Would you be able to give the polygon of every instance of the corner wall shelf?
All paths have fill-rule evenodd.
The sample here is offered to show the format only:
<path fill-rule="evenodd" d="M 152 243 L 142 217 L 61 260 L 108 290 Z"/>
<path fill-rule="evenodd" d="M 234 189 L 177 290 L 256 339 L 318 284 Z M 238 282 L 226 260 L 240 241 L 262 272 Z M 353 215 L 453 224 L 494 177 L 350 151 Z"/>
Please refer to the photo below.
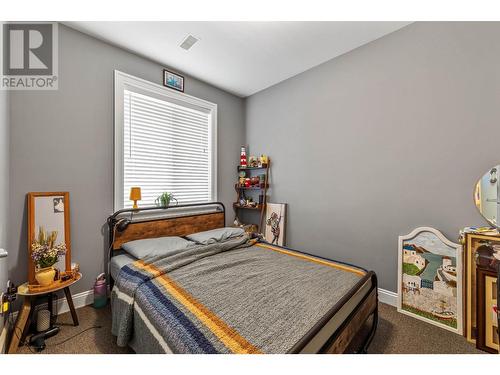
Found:
<path fill-rule="evenodd" d="M 242 206 L 236 203 L 233 203 L 233 207 L 237 209 L 243 209 L 256 210 L 260 210 L 262 209 L 262 205 L 252 206 Z"/>
<path fill-rule="evenodd" d="M 251 173 L 253 171 L 262 170 L 266 171 L 262 174 L 264 177 L 264 181 L 263 185 L 246 187 L 242 186 L 238 183 L 234 186 L 237 193 L 237 198 L 235 203 L 233 203 L 233 208 L 235 212 L 235 219 L 240 220 L 238 213 L 239 210 L 248 210 L 260 212 L 260 219 L 257 225 L 259 232 L 262 232 L 262 226 L 266 209 L 267 195 L 267 191 L 270 187 L 269 182 L 269 174 L 271 161 L 268 157 L 268 162 L 266 166 L 252 167 L 242 167 L 238 164 L 237 169 L 238 173 L 245 172 L 247 177 L 256 175 Z M 243 205 L 239 202 L 247 198 L 245 192 L 251 193 L 255 194 L 256 191 L 261 192 L 262 198 L 262 202 L 255 206 Z"/>
<path fill-rule="evenodd" d="M 269 166 L 253 167 L 245 167 L 237 166 L 237 170 L 240 171 L 250 170 L 254 170 L 267 169 L 268 167 Z"/>
<path fill-rule="evenodd" d="M 241 190 L 265 190 L 269 187 L 266 185 L 266 187 L 258 186 L 253 186 L 247 187 L 243 186 L 235 185 L 235 188 Z"/>

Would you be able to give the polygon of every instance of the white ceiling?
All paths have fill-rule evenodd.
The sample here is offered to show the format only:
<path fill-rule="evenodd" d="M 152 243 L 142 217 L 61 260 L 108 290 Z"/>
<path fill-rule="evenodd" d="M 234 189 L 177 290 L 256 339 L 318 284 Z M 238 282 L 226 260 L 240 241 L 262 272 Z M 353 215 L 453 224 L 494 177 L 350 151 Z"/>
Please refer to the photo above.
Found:
<path fill-rule="evenodd" d="M 331 59 L 372 41 L 407 25 L 410 22 L 81 22 L 65 22 L 68 26 L 148 58 L 173 69 L 187 74 L 242 97 L 246 97 Z M 200 39 L 190 50 L 186 51 L 178 46 L 190 34 Z"/>

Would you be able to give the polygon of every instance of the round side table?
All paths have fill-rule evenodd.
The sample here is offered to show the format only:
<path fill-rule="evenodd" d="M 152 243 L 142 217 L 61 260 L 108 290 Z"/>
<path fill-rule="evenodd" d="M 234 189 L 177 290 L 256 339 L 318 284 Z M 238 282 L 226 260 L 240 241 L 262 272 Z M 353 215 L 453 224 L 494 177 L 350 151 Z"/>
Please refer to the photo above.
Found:
<path fill-rule="evenodd" d="M 69 287 L 77 282 L 81 279 L 82 274 L 78 273 L 76 278 L 70 281 L 64 282 L 55 282 L 55 284 L 52 288 L 39 291 L 30 291 L 27 282 L 19 286 L 17 293 L 20 296 L 24 299 L 22 307 L 18 314 L 12 335 L 8 350 L 8 354 L 16 353 L 20 341 L 24 342 L 24 340 L 28 332 L 28 329 L 31 323 L 34 304 L 36 299 L 40 297 L 47 296 L 48 300 L 48 307 L 52 321 L 53 313 L 53 294 L 59 290 L 63 290 L 70 310 L 74 326 L 78 326 L 79 324 L 78 317 L 74 305 L 71 293 Z M 20 331 L 23 334 L 19 335 Z"/>

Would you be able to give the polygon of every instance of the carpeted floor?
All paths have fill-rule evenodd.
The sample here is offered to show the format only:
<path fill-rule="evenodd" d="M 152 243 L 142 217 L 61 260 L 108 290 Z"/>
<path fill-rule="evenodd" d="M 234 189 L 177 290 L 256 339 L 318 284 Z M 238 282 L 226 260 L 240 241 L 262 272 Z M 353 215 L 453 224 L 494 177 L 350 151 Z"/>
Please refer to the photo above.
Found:
<path fill-rule="evenodd" d="M 99 310 L 89 306 L 84 307 L 77 310 L 80 326 L 74 327 L 70 313 L 65 313 L 58 316 L 56 325 L 60 326 L 61 330 L 57 335 L 46 340 L 47 348 L 41 352 L 45 354 L 111 354 L 134 353 L 131 349 L 117 347 L 115 338 L 111 333 L 111 311 L 109 303 L 107 307 Z M 19 348 L 18 353 L 30 353 L 30 347 L 24 346 Z M 100 328 L 90 328 L 92 327 L 102 327 Z"/>
<path fill-rule="evenodd" d="M 450 332 L 397 312 L 395 308 L 384 304 L 379 304 L 379 326 L 374 339 L 369 349 L 369 353 L 376 354 L 434 354 L 484 353 L 477 350 L 462 337 Z M 57 335 L 47 340 L 47 348 L 41 353 L 78 354 L 108 354 L 133 353 L 132 350 L 116 346 L 114 338 L 110 333 L 111 321 L 111 312 L 109 308 L 98 310 L 88 306 L 78 310 L 80 326 L 76 327 L 72 326 L 71 316 L 67 313 L 58 316 L 58 322 L 62 331 Z M 29 348 L 25 346 L 18 349 L 18 353 L 30 353 Z M 102 328 L 91 328 L 98 326 Z"/>
<path fill-rule="evenodd" d="M 484 352 L 477 350 L 473 344 L 468 343 L 464 337 L 425 322 L 397 312 L 396 308 L 385 304 L 379 303 L 379 323 L 377 331 L 369 349 L 369 353 L 379 354 L 479 354 Z"/>

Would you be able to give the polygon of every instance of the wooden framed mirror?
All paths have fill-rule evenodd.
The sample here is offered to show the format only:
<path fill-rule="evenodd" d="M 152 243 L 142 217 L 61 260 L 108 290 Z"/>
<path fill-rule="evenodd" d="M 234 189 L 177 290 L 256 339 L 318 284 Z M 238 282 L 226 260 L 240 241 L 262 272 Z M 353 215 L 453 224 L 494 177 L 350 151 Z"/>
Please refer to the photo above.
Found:
<path fill-rule="evenodd" d="M 36 238 L 41 227 L 49 233 L 53 231 L 57 232 L 55 244 L 64 242 L 66 246 L 66 254 L 60 258 L 54 267 L 62 271 L 71 271 L 71 252 L 70 229 L 70 205 L 68 192 L 31 192 L 27 194 L 28 220 L 28 278 L 29 284 L 35 284 L 35 265 L 31 256 L 31 245 Z"/>

